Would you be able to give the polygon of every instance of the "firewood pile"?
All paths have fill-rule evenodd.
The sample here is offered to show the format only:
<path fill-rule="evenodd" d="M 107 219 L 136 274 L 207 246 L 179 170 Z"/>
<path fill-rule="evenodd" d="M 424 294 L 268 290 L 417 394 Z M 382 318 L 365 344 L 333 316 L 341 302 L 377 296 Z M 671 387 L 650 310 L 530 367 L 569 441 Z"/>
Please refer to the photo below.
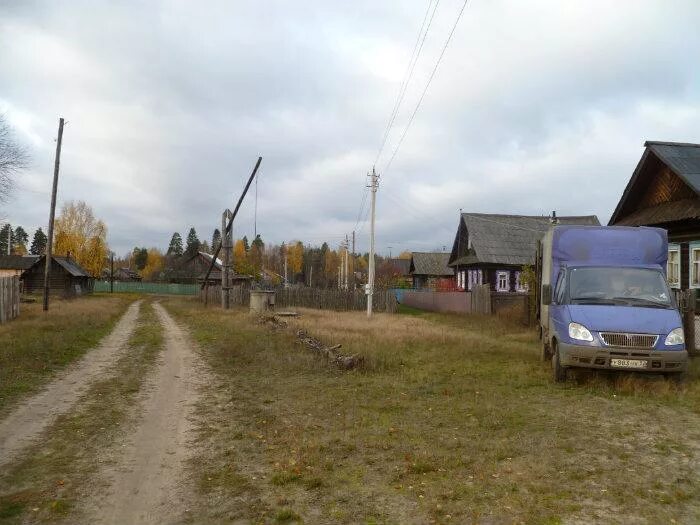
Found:
<path fill-rule="evenodd" d="M 287 328 L 288 324 L 287 322 L 279 318 L 275 315 L 260 315 L 257 319 L 257 323 L 268 327 L 272 330 L 283 329 Z"/>
<path fill-rule="evenodd" d="M 299 343 L 311 350 L 323 356 L 332 364 L 344 369 L 351 369 L 359 367 L 363 364 L 364 360 L 363 356 L 353 355 L 346 355 L 338 351 L 343 346 L 339 344 L 327 347 L 322 342 L 306 333 L 304 330 L 298 330 L 296 335 Z"/>

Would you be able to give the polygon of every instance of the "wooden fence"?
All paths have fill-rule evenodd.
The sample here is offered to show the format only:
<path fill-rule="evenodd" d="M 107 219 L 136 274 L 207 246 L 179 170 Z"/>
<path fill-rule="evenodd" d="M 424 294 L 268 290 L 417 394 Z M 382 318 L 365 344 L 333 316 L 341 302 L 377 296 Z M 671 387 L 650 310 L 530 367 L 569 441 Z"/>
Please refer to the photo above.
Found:
<path fill-rule="evenodd" d="M 299 288 L 279 288 L 275 289 L 276 294 L 275 298 L 276 308 L 302 307 L 338 311 L 367 310 L 367 296 L 361 291 L 346 291 L 331 289 L 307 288 L 301 287 Z M 397 309 L 397 303 L 395 295 L 391 290 L 385 291 L 375 291 L 373 299 L 373 309 L 377 312 L 395 313 Z M 250 290 L 242 287 L 234 287 L 231 292 L 231 305 L 248 306 L 250 298 Z M 206 302 L 210 305 L 221 306 L 221 286 L 211 286 L 206 292 Z M 205 291 L 200 291 L 200 299 L 205 302 Z"/>
<path fill-rule="evenodd" d="M 20 286 L 19 277 L 15 276 L 10 277 L 0 277 L 0 324 L 4 323 L 19 316 L 20 292 Z"/>

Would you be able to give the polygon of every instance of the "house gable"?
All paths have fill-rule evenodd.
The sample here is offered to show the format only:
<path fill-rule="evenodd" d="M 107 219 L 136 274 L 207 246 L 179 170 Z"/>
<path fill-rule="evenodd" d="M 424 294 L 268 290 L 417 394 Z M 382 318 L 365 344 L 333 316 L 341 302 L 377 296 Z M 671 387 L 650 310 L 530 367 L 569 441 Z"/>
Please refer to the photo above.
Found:
<path fill-rule="evenodd" d="M 700 190 L 700 145 L 687 143 L 652 142 L 645 142 L 645 151 L 636 167 L 610 220 L 608 225 L 649 225 L 691 218 L 700 218 L 700 201 L 698 197 Z"/>

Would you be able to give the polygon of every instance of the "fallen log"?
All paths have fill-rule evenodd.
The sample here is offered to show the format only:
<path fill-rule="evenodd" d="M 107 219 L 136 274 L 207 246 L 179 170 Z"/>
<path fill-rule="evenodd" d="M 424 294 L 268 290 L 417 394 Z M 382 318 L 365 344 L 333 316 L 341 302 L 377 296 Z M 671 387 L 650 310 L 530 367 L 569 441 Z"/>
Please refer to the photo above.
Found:
<path fill-rule="evenodd" d="M 297 337 L 299 342 L 311 350 L 325 357 L 331 363 L 345 369 L 351 369 L 361 366 L 364 362 L 364 357 L 356 355 L 346 355 L 337 351 L 343 346 L 341 344 L 337 344 L 330 347 L 325 346 L 322 342 L 315 338 L 310 336 L 303 330 L 297 330 Z"/>

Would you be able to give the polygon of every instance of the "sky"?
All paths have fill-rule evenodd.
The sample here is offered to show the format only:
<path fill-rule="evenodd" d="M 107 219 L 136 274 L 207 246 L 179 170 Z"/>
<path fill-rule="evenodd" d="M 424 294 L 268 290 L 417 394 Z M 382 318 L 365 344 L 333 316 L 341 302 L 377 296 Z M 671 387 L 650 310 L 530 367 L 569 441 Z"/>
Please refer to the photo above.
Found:
<path fill-rule="evenodd" d="M 335 247 L 355 229 L 358 252 L 369 250 L 367 174 L 375 162 L 381 179 L 375 209 L 378 253 L 451 249 L 461 207 L 465 212 L 520 214 L 596 215 L 606 224 L 642 153 L 645 140 L 700 142 L 700 33 L 698 0 L 648 1 L 470 0 L 398 151 L 396 147 L 414 111 L 463 4 L 463 0 L 440 0 L 384 148 L 379 150 L 426 14 L 436 6 L 427 0 L 329 2 L 325 1 L 73 1 L 0 0 L 0 109 L 31 156 L 31 166 L 18 178 L 14 196 L 0 208 L 0 216 L 31 231 L 47 224 L 58 118 L 66 118 L 57 204 L 82 199 L 107 223 L 109 246 L 121 255 L 135 246 L 166 248 L 173 231 L 184 236 L 192 225 L 202 240 L 209 240 L 225 208 L 233 208 L 258 156 L 263 156 L 257 187 L 257 231 L 268 244 L 294 240 Z M 253 238 L 256 189 L 252 187 L 234 224 L 234 236 Z"/>

